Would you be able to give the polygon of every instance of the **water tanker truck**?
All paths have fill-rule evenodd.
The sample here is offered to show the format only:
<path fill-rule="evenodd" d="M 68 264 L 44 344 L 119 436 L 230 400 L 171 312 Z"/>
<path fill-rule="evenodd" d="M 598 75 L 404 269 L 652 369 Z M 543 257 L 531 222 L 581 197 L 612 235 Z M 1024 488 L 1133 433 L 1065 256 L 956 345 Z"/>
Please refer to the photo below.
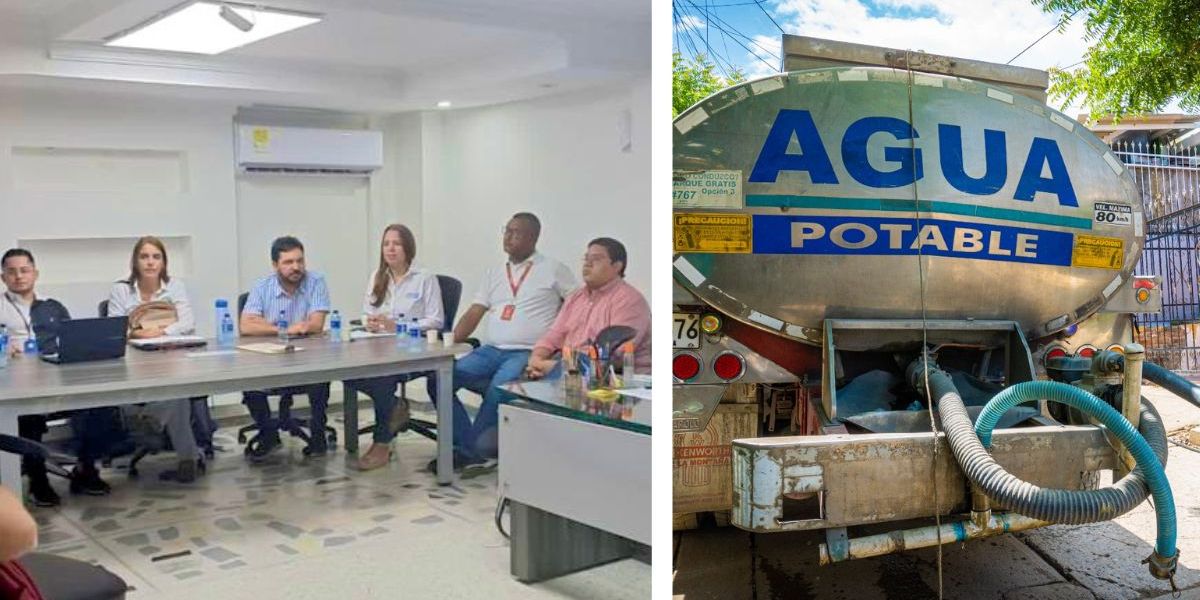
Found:
<path fill-rule="evenodd" d="M 1142 347 L 1132 342 L 1129 313 L 1155 311 L 1158 279 L 1133 275 L 1146 238 L 1142 202 L 1130 174 L 1109 148 L 1078 122 L 1045 105 L 1046 73 L 1037 70 L 785 35 L 785 72 L 726 88 L 680 114 L 673 124 L 674 419 L 676 436 L 704 431 L 730 385 L 755 384 L 759 412 L 785 423 L 722 442 L 728 461 L 732 525 L 757 533 L 823 529 L 822 564 L 1063 523 L 1078 524 L 1113 519 L 1153 496 L 1159 537 L 1146 563 L 1157 578 L 1171 579 L 1176 567 L 1174 504 L 1164 470 L 1168 447 L 1162 420 L 1139 391 L 1145 377 L 1196 403 L 1196 389 L 1177 375 L 1144 360 Z M 865 524 L 882 533 L 858 535 Z"/>

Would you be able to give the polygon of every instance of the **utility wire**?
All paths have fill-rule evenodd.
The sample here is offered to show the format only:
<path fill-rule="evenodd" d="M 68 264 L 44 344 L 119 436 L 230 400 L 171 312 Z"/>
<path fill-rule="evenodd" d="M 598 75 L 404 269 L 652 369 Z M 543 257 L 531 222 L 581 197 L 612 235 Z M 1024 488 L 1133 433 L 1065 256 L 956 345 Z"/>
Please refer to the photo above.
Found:
<path fill-rule="evenodd" d="M 1080 9 L 1077 9 L 1066 17 L 1061 19 L 1058 23 L 1049 30 L 1026 47 L 1015 56 L 1006 62 L 1006 65 L 1010 64 L 1030 49 L 1048 36 L 1077 14 Z"/>
<path fill-rule="evenodd" d="M 755 4 L 779 30 L 781 34 L 785 33 L 783 29 L 779 24 L 762 5 L 762 1 L 758 0 Z"/>
<path fill-rule="evenodd" d="M 750 54 L 773 70 L 777 70 L 777 68 L 764 59 L 731 34 L 721 23 L 725 22 L 713 15 L 715 22 L 713 24 L 720 32 L 730 37 Z M 695 18 L 695 16 L 688 12 L 687 7 L 680 5 L 679 9 L 682 14 Z M 732 71 L 734 68 L 732 62 L 726 57 L 722 57 L 729 66 Z M 684 0 L 696 10 L 700 9 L 689 0 Z"/>
<path fill-rule="evenodd" d="M 740 41 L 734 34 L 740 35 L 762 50 L 767 54 L 779 60 L 779 57 L 767 50 L 762 48 L 759 44 L 730 26 L 731 31 L 721 25 L 725 22 L 714 15 L 714 26 L 719 30 L 731 36 L 734 40 L 739 45 L 758 60 L 774 71 L 778 71 L 779 67 L 770 63 L 757 53 Z M 684 0 L 689 4 L 695 7 L 691 0 Z"/>
<path fill-rule="evenodd" d="M 741 37 L 758 48 L 767 55 L 779 60 L 781 58 L 771 51 L 765 48 L 752 38 L 743 33 L 727 22 L 714 14 L 713 19 L 716 23 L 718 29 L 724 28 L 727 33 L 731 32 Z M 683 0 L 694 7 L 696 6 L 692 0 Z"/>

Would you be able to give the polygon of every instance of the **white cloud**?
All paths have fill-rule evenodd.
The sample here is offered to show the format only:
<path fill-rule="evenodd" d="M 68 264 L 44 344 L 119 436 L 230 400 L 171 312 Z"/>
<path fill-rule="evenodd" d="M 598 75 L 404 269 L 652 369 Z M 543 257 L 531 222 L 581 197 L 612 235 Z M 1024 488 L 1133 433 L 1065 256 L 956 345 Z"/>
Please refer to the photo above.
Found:
<path fill-rule="evenodd" d="M 675 27 L 677 31 L 692 30 L 699 30 L 704 29 L 707 25 L 703 19 L 692 15 L 684 15 L 675 22 Z"/>
<path fill-rule="evenodd" d="M 965 2 L 952 0 L 874 0 L 872 11 L 863 0 L 778 0 L 771 11 L 786 33 L 901 49 L 909 49 L 964 58 L 1004 63 L 1057 24 L 1059 17 L 1042 11 L 1028 0 L 997 0 Z M 1043 70 L 1053 66 L 1065 67 L 1080 61 L 1088 46 L 1083 37 L 1083 20 L 1077 16 L 1062 33 L 1055 31 L 1018 58 L 1013 64 Z M 750 77 L 769 74 L 773 70 L 748 55 L 745 63 Z M 762 35 L 758 41 L 764 46 L 773 39 L 773 49 L 781 44 L 777 36 Z M 1082 111 L 1079 106 L 1069 106 L 1063 111 L 1073 117 Z M 1051 105 L 1064 109 L 1052 100 Z"/>

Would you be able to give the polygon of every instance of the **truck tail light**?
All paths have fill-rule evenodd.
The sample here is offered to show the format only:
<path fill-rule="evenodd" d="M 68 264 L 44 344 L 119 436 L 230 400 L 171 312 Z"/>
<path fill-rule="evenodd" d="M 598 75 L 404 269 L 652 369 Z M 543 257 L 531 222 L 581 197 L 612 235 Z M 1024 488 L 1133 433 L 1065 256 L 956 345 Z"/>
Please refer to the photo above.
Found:
<path fill-rule="evenodd" d="M 701 365 L 699 358 L 693 354 L 687 353 L 678 353 L 673 358 L 673 376 L 678 380 L 683 381 L 687 381 L 695 377 L 699 373 Z"/>
<path fill-rule="evenodd" d="M 713 371 L 719 378 L 727 381 L 735 379 L 741 376 L 745 369 L 745 362 L 741 356 L 733 352 L 724 352 L 717 356 L 713 363 Z"/>

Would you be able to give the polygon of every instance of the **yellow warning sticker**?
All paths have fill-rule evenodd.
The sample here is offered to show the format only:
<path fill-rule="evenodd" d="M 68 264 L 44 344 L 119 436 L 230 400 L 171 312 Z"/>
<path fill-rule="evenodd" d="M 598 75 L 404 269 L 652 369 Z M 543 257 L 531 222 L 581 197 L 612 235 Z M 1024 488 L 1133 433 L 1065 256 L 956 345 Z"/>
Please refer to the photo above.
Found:
<path fill-rule="evenodd" d="M 752 253 L 751 219 L 750 215 L 740 214 L 700 213 L 677 213 L 673 214 L 674 251 L 679 252 L 735 253 Z"/>
<path fill-rule="evenodd" d="M 257 127 L 252 129 L 252 137 L 254 150 L 257 152 L 264 152 L 269 149 L 270 139 L 270 129 L 263 127 Z"/>
<path fill-rule="evenodd" d="M 1124 241 L 1119 238 L 1115 238 L 1077 234 L 1075 239 L 1071 266 L 1080 267 L 1099 268 L 1119 270 L 1123 267 L 1124 249 Z"/>

